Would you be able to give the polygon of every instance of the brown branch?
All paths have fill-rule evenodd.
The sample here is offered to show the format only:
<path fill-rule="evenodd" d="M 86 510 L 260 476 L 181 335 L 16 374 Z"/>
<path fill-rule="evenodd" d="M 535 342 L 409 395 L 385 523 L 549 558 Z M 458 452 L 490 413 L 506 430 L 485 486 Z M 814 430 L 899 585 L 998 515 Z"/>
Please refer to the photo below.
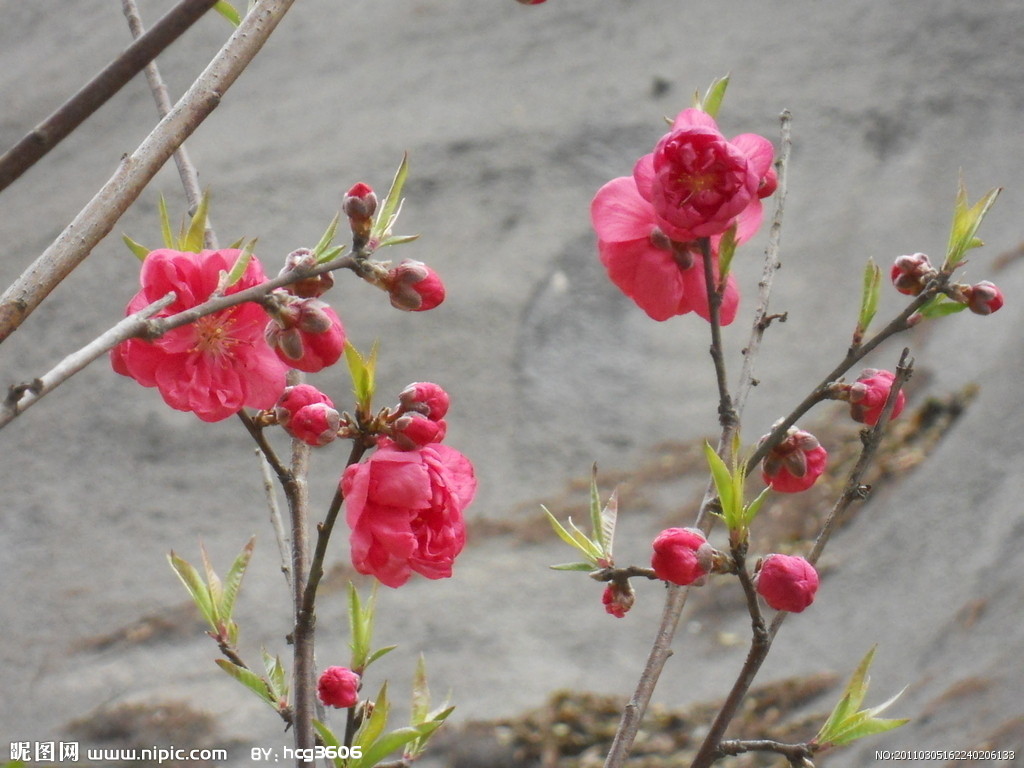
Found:
<path fill-rule="evenodd" d="M 111 230 L 118 220 L 172 154 L 219 104 L 222 97 L 258 52 L 295 0 L 262 0 L 246 16 L 239 27 L 175 106 L 133 153 L 123 158 L 116 172 L 57 238 L 0 297 L 0 343 L 13 333 L 46 297 L 92 250 Z"/>
<path fill-rule="evenodd" d="M 218 0 L 181 0 L 144 35 L 139 38 L 80 90 L 46 119 L 26 135 L 0 158 L 0 191 L 6 188 L 72 132 L 210 9 Z"/>

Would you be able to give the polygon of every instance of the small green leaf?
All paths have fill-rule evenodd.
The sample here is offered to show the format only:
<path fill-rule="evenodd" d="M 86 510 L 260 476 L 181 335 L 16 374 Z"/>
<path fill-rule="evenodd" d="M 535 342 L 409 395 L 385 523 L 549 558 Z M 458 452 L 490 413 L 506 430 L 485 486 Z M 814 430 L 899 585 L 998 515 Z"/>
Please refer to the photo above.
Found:
<path fill-rule="evenodd" d="M 877 718 L 865 720 L 841 731 L 827 742 L 835 746 L 843 746 L 863 737 L 889 731 L 908 723 L 910 719 L 886 719 Z"/>
<path fill-rule="evenodd" d="M 415 235 L 389 236 L 382 239 L 378 244 L 378 248 L 387 247 L 412 242 L 418 239 L 421 235 L 417 234 Z M 393 224 L 393 219 L 391 223 Z"/>
<path fill-rule="evenodd" d="M 203 616 L 212 628 L 217 632 L 216 616 L 212 598 L 206 585 L 195 568 L 190 563 L 179 557 L 172 551 L 168 556 L 169 562 L 193 599 Z"/>
<path fill-rule="evenodd" d="M 814 740 L 824 747 L 844 745 L 862 737 L 891 730 L 904 724 L 909 720 L 884 719 L 876 717 L 893 703 L 903 692 L 903 690 L 882 704 L 870 709 L 859 710 L 866 695 L 870 681 L 868 673 L 875 651 L 873 646 L 862 660 L 853 674 L 836 706 Z"/>
<path fill-rule="evenodd" d="M 287 699 L 288 689 L 288 682 L 286 673 L 281 661 L 280 656 L 272 657 L 264 650 L 262 653 L 263 662 L 267 675 L 266 681 L 270 690 L 277 700 L 283 700 Z"/>
<path fill-rule="evenodd" d="M 212 604 L 214 620 L 214 630 L 220 631 L 220 622 L 224 618 L 220 612 L 220 607 L 223 600 L 223 587 L 221 581 L 213 569 L 204 545 L 200 542 L 200 550 L 207 581 L 206 582 L 208 592 Z"/>
<path fill-rule="evenodd" d="M 236 8 L 227 0 L 220 0 L 214 5 L 213 9 L 224 17 L 236 27 L 240 25 L 241 21 L 241 17 Z"/>
<path fill-rule="evenodd" d="M 239 589 L 247 567 L 253 554 L 256 536 L 252 536 L 233 563 L 227 575 L 219 608 L 219 614 L 223 619 L 228 620 L 232 619 L 233 610 Z"/>
<path fill-rule="evenodd" d="M 882 274 L 878 265 L 869 257 L 863 276 L 863 285 L 860 310 L 857 328 L 858 338 L 862 338 L 866 332 L 877 311 L 879 299 Z"/>
<path fill-rule="evenodd" d="M 372 663 L 398 647 L 397 645 L 390 645 L 377 649 L 370 654 L 365 663 L 364 668 L 369 667 Z"/>
<path fill-rule="evenodd" d="M 341 743 L 331 730 L 323 723 L 313 718 L 312 724 L 326 747 L 332 747 L 336 755 L 340 752 Z M 342 768 L 345 764 L 345 760 L 339 757 L 335 757 L 332 761 L 336 768 Z"/>
<path fill-rule="evenodd" d="M 209 192 L 205 191 L 202 195 L 182 241 L 182 246 L 180 250 L 192 253 L 198 253 L 204 249 L 209 201 Z"/>
<path fill-rule="evenodd" d="M 411 724 L 415 725 L 425 721 L 430 710 L 431 698 L 427 678 L 425 656 L 421 653 L 418 660 L 414 675 L 412 689 L 411 718 Z"/>
<path fill-rule="evenodd" d="M 216 659 L 215 661 L 219 667 L 251 690 L 264 701 L 277 709 L 278 702 L 266 681 L 248 669 L 240 667 L 225 659 Z"/>
<path fill-rule="evenodd" d="M 396 729 L 384 735 L 367 748 L 364 748 L 364 753 L 359 766 L 374 766 L 383 761 L 387 756 L 415 740 L 429 736 L 443 723 L 439 721 L 429 721 L 413 726 L 409 726 Z"/>
<path fill-rule="evenodd" d="M 178 249 L 178 244 L 177 240 L 173 235 L 167 206 L 164 197 L 161 195 L 158 202 L 158 207 L 161 226 L 161 230 L 164 247 L 171 249 Z"/>
<path fill-rule="evenodd" d="M 378 344 L 375 342 L 368 356 L 362 356 L 353 344 L 346 340 L 345 347 L 345 355 L 347 364 L 353 384 L 353 388 L 358 412 L 369 415 L 375 390 L 375 370 L 378 352 Z"/>
<path fill-rule="evenodd" d="M 963 311 L 968 308 L 967 304 L 961 303 L 953 300 L 942 294 L 935 296 L 927 302 L 919 309 L 917 313 L 926 318 L 933 319 L 958 313 Z"/>
<path fill-rule="evenodd" d="M 744 508 L 743 521 L 744 526 L 749 527 L 760 510 L 771 488 L 767 486 L 761 493 Z"/>
<path fill-rule="evenodd" d="M 942 268 L 943 272 L 950 273 L 960 265 L 966 252 L 984 244 L 976 235 L 978 228 L 1000 192 L 1000 188 L 992 189 L 970 208 L 965 186 L 961 177 L 958 184 L 958 189 L 954 207 L 954 213 L 945 261 Z"/>
<path fill-rule="evenodd" d="M 732 474 L 725 463 L 711 445 L 706 440 L 704 448 L 705 454 L 722 508 L 725 521 L 730 529 L 736 527 L 736 502 Z"/>
<path fill-rule="evenodd" d="M 581 545 L 579 541 L 562 525 L 543 504 L 541 508 L 547 516 L 550 523 L 555 532 L 563 541 L 584 554 L 587 558 L 592 558 L 592 554 L 587 547 Z M 596 560 L 594 560 L 594 567 L 596 567 Z"/>
<path fill-rule="evenodd" d="M 354 765 L 363 766 L 374 766 L 376 762 L 370 762 L 367 758 L 367 751 L 380 737 L 386 727 L 390 712 L 390 706 L 387 696 L 387 685 L 385 681 L 374 703 L 373 710 L 369 717 L 365 719 L 354 737 L 354 744 L 363 747 L 363 757 Z"/>
<path fill-rule="evenodd" d="M 144 261 L 150 250 L 134 240 L 127 235 L 123 234 L 122 239 L 125 244 L 129 249 L 140 261 Z"/>
<path fill-rule="evenodd" d="M 387 195 L 379 207 L 371 232 L 371 239 L 381 241 L 386 239 L 400 209 L 402 191 L 406 182 L 408 174 L 408 153 L 405 153 Z"/>
<path fill-rule="evenodd" d="M 695 98 L 695 106 L 701 109 L 712 117 L 716 117 L 722 103 L 729 81 L 729 74 L 723 77 L 715 79 L 708 88 L 704 95 L 703 99 Z"/>
<path fill-rule="evenodd" d="M 566 563 L 548 566 L 550 569 L 564 571 L 580 571 L 591 572 L 597 570 L 598 568 L 595 563 L 589 562 L 574 562 L 572 563 Z"/>
<path fill-rule="evenodd" d="M 313 254 L 318 261 L 322 261 L 321 256 L 331 245 L 334 239 L 340 219 L 340 214 L 336 214 L 321 238 L 313 249 Z"/>
<path fill-rule="evenodd" d="M 316 264 L 325 264 L 332 261 L 339 256 L 345 251 L 346 247 L 347 246 L 341 245 L 327 249 L 317 260 Z"/>
<path fill-rule="evenodd" d="M 596 461 L 592 466 L 590 489 L 590 502 L 589 509 L 594 539 L 603 552 L 607 549 L 602 522 L 602 510 L 597 482 L 597 466 Z"/>
<path fill-rule="evenodd" d="M 245 274 L 252 259 L 254 250 L 257 240 L 253 239 L 244 245 L 241 252 L 226 277 L 224 288 L 228 288 L 238 283 Z"/>
<path fill-rule="evenodd" d="M 719 244 L 719 285 L 725 287 L 727 275 L 728 276 L 737 245 L 736 236 L 738 224 L 733 224 L 723 235 Z"/>

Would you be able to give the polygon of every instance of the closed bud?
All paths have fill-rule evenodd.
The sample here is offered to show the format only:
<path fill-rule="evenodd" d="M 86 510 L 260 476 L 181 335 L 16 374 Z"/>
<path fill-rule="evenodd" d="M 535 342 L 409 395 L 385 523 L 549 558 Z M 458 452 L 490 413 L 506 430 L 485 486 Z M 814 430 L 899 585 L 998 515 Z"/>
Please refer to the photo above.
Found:
<path fill-rule="evenodd" d="M 342 210 L 348 218 L 353 237 L 355 249 L 363 248 L 372 230 L 373 216 L 377 208 L 378 200 L 372 188 L 364 183 L 360 182 L 352 186 L 343 198 Z"/>
<path fill-rule="evenodd" d="M 285 429 L 292 437 L 315 447 L 325 446 L 337 438 L 340 425 L 340 414 L 332 407 L 325 403 L 315 403 L 301 408 L 294 413 Z"/>
<path fill-rule="evenodd" d="M 432 443 L 442 442 L 446 433 L 446 422 L 442 420 L 432 420 L 419 413 L 413 412 L 401 415 L 393 423 L 391 436 L 396 446 L 403 450 L 413 450 L 424 447 Z"/>
<path fill-rule="evenodd" d="M 980 315 L 987 315 L 999 310 L 1004 305 L 1004 296 L 998 287 L 989 281 L 983 281 L 965 289 L 964 292 L 970 311 Z"/>
<path fill-rule="evenodd" d="M 432 309 L 441 304 L 445 297 L 445 290 L 442 280 L 435 271 L 422 262 L 407 259 L 389 271 L 385 279 L 385 285 L 389 293 L 391 303 L 394 307 L 407 311 L 424 311 Z"/>
<path fill-rule="evenodd" d="M 765 600 L 768 605 L 778 611 L 801 612 L 813 603 L 819 584 L 819 577 L 812 564 L 802 557 L 777 554 L 769 554 L 762 562 L 759 570 L 754 578 L 756 590 Z"/>
<path fill-rule="evenodd" d="M 286 387 L 273 410 L 277 423 L 286 428 L 290 425 L 292 418 L 302 408 L 315 404 L 325 404 L 333 409 L 333 404 L 330 398 L 314 386 L 307 384 L 300 384 Z"/>
<path fill-rule="evenodd" d="M 790 493 L 801 492 L 811 487 L 823 472 L 827 464 L 828 455 L 826 450 L 812 434 L 793 426 L 789 428 L 786 437 L 766 455 L 762 463 L 762 477 L 765 483 L 777 492 Z"/>
<path fill-rule="evenodd" d="M 701 531 L 691 528 L 669 528 L 659 533 L 652 543 L 653 553 L 651 563 L 657 578 L 679 585 L 703 584 L 706 576 L 712 565 L 714 552 Z"/>
<path fill-rule="evenodd" d="M 307 372 L 316 372 L 337 362 L 343 352 L 346 339 L 345 332 L 339 317 L 329 305 L 322 301 L 312 298 L 304 299 L 292 298 L 272 313 L 274 317 L 267 326 L 265 336 L 267 342 L 282 361 L 293 368 Z"/>
<path fill-rule="evenodd" d="M 848 399 L 851 409 L 851 416 L 855 421 L 873 426 L 877 423 L 893 385 L 895 375 L 887 370 L 864 369 L 855 383 L 846 387 L 847 393 L 843 399 Z M 905 405 L 905 393 L 901 390 L 898 395 L 890 418 L 895 419 L 902 411 Z"/>
<path fill-rule="evenodd" d="M 431 382 L 414 382 L 406 387 L 399 395 L 400 408 L 401 412 L 414 411 L 420 413 L 432 420 L 437 420 L 443 418 L 449 409 L 450 401 L 448 393 L 440 386 Z"/>
<path fill-rule="evenodd" d="M 351 708 L 358 702 L 358 692 L 360 685 L 360 676 L 349 668 L 334 666 L 326 669 L 319 678 L 317 687 L 319 699 L 324 705 L 339 708 Z"/>
<path fill-rule="evenodd" d="M 627 580 L 621 584 L 609 581 L 602 595 L 602 602 L 607 613 L 618 618 L 623 618 L 633 605 L 635 601 L 635 592 Z"/>
<path fill-rule="evenodd" d="M 290 294 L 303 298 L 317 298 L 322 295 L 334 285 L 333 275 L 329 272 L 324 272 L 319 275 L 303 278 L 283 288 Z M 311 250 L 307 248 L 294 250 L 286 257 L 285 264 L 280 274 L 284 274 L 297 269 L 310 269 L 316 266 L 316 258 Z"/>
<path fill-rule="evenodd" d="M 898 256 L 890 272 L 891 280 L 897 291 L 906 295 L 918 295 L 926 285 L 937 273 L 930 261 L 928 256 L 922 253 Z"/>

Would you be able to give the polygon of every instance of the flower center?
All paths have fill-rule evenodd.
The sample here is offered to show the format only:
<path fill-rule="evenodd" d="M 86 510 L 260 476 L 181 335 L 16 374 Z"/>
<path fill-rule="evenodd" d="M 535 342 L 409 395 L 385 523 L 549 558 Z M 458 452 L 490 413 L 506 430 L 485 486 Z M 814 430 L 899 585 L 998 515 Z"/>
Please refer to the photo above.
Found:
<path fill-rule="evenodd" d="M 196 339 L 191 351 L 219 356 L 228 353 L 240 340 L 231 336 L 231 330 L 235 323 L 234 318 L 227 311 L 203 317 L 195 322 Z"/>

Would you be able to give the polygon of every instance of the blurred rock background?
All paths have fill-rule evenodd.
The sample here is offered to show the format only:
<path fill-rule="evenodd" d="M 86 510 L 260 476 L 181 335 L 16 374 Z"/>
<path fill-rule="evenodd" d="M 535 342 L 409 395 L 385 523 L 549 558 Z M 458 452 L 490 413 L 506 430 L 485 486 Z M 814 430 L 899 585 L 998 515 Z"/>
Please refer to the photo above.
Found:
<path fill-rule="evenodd" d="M 911 725 L 836 755 L 828 765 L 869 765 L 875 749 L 1024 749 L 1022 547 L 1021 268 L 1024 155 L 1020 153 L 1024 11 L 1018 2 L 678 2 L 674 0 L 555 0 L 538 7 L 468 0 L 301 0 L 188 147 L 213 200 L 212 221 L 223 241 L 259 236 L 258 255 L 272 271 L 289 250 L 314 243 L 355 180 L 385 189 L 404 151 L 412 167 L 400 229 L 422 238 L 393 255 L 427 261 L 446 277 L 449 301 L 424 316 L 397 312 L 373 289 L 345 278 L 331 295 L 353 342 L 364 348 L 381 339 L 380 405 L 413 380 L 439 381 L 454 397 L 448 441 L 473 459 L 480 475 L 473 538 L 452 580 L 381 592 L 380 643 L 402 645 L 376 668 L 402 699 L 418 652 L 425 652 L 437 696 L 451 689 L 458 719 L 513 717 L 563 687 L 628 698 L 660 614 L 661 590 L 644 584 L 635 609 L 621 622 L 602 613 L 599 586 L 545 568 L 567 556 L 537 520 L 537 503 L 583 504 L 585 490 L 565 488 L 598 460 L 603 476 L 624 481 L 619 559 L 643 563 L 651 534 L 666 524 L 684 524 L 701 479 L 651 480 L 689 442 L 717 431 L 706 324 L 691 317 L 655 324 L 607 283 L 596 257 L 587 211 L 593 192 L 609 178 L 626 174 L 696 91 L 727 71 L 733 77 L 719 121 L 726 135 L 757 131 L 777 141 L 780 110 L 792 111 L 794 140 L 782 259 L 772 306 L 790 317 L 769 331 L 744 429 L 752 442 L 844 353 L 855 320 L 862 263 L 921 250 L 941 259 L 959 173 L 975 200 L 991 187 L 1006 187 L 980 233 L 989 247 L 972 253 L 966 280 L 993 279 L 1006 292 L 1007 306 L 994 317 L 959 315 L 898 340 L 869 362 L 890 369 L 907 343 L 918 361 L 910 406 L 977 384 L 977 396 L 924 460 L 896 473 L 831 546 L 819 602 L 785 626 L 761 679 L 830 673 L 844 677 L 876 642 L 874 701 L 911 686 L 892 714 L 916 718 Z M 239 606 L 244 650 L 255 658 L 261 645 L 287 656 L 288 601 L 249 439 L 234 420 L 207 426 L 97 363 L 0 434 L 0 742 L 105 739 L 111 744 L 231 746 L 233 765 L 248 764 L 249 747 L 289 744 L 275 716 L 213 666 L 214 653 L 165 559 L 169 549 L 197 561 L 199 539 L 223 569 L 253 532 L 259 541 Z M 11 146 L 130 41 L 114 0 L 0 0 L 0 146 Z M 140 77 L 0 197 L 0 281 L 6 286 L 50 243 L 156 122 L 149 92 Z M 111 235 L 0 350 L 4 385 L 31 379 L 117 321 L 137 285 L 137 261 Z M 722 696 L 743 660 L 746 625 L 737 596 L 721 589 L 686 616 L 656 700 L 675 707 Z M 231 32 L 225 20 L 211 14 L 167 51 L 159 63 L 174 95 L 183 91 Z M 157 198 L 183 210 L 179 182 L 168 166 L 114 230 L 157 244 Z M 322 597 L 319 663 L 345 663 L 347 652 L 340 570 Z M 326 507 L 345 458 L 329 448 L 314 457 L 313 503 Z M 764 235 L 737 257 L 737 274 L 751 310 Z M 748 328 L 743 316 L 726 334 L 735 378 Z M 315 381 L 341 401 L 350 386 L 343 371 L 330 371 Z M 141 12 L 151 24 L 171 3 L 145 0 Z M 810 420 L 846 423 L 842 410 L 821 409 Z M 899 311 L 900 298 L 887 290 L 880 317 Z M 341 564 L 347 555 L 340 538 L 331 555 Z"/>

